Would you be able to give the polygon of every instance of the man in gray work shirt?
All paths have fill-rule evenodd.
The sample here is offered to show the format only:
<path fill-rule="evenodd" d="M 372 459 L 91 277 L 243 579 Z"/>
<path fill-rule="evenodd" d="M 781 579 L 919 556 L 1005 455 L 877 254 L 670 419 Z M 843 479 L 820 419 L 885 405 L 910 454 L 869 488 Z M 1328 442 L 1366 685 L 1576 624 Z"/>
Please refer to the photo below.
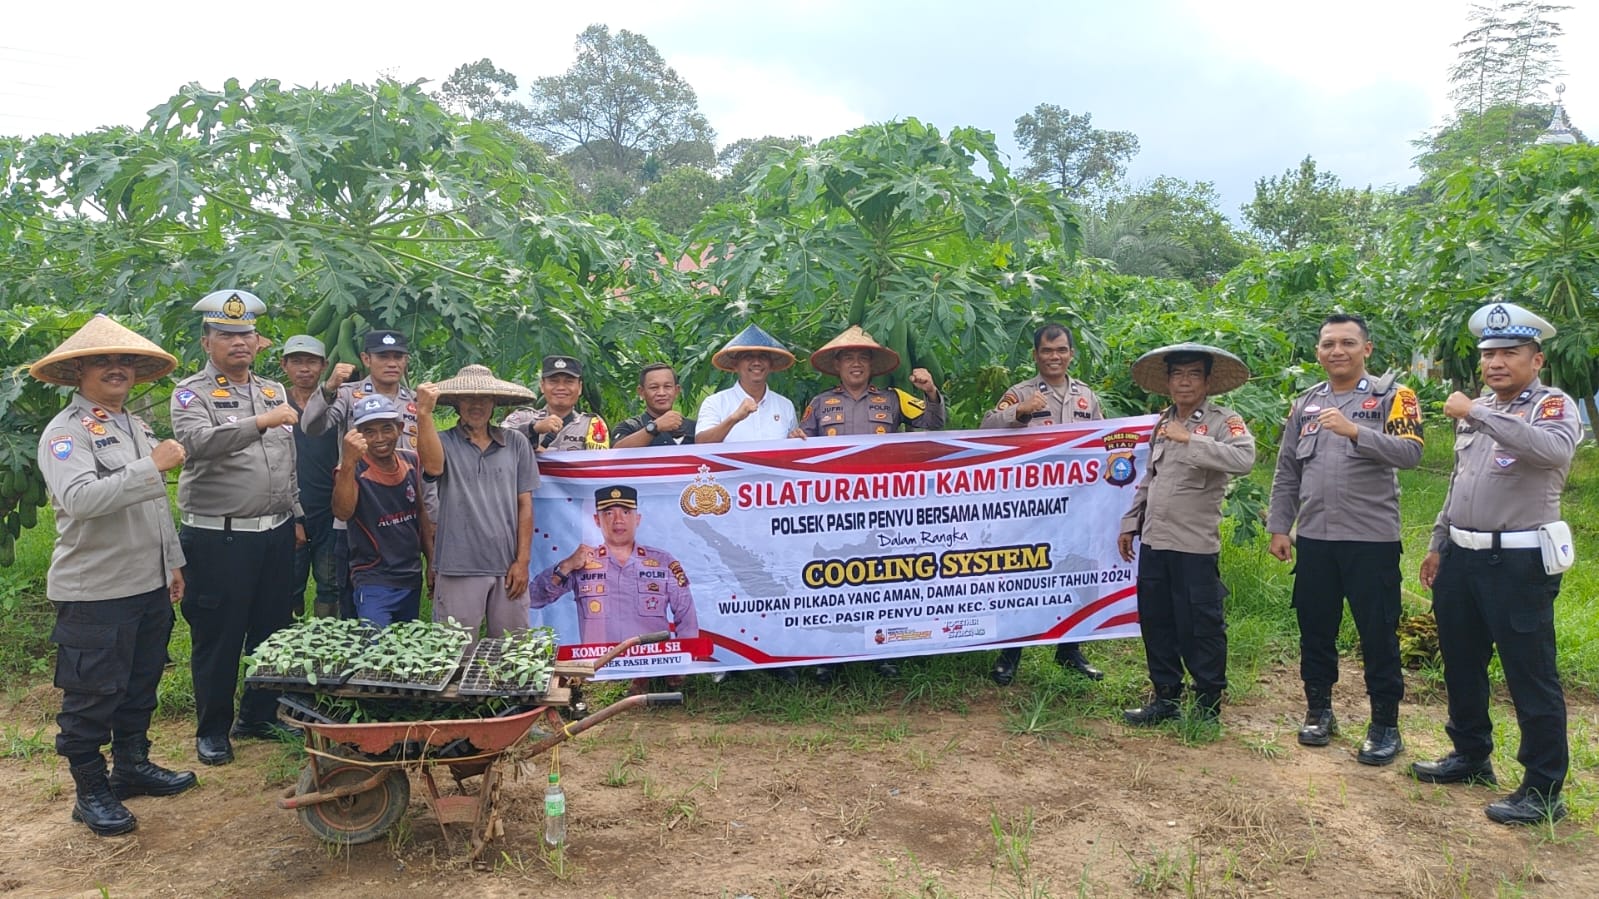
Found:
<path fill-rule="evenodd" d="M 418 385 L 418 454 L 425 477 L 438 483 L 439 508 L 432 567 L 433 618 L 438 622 L 453 617 L 477 639 L 479 626 L 486 621 L 488 637 L 528 628 L 528 580 L 533 523 L 532 492 L 537 487 L 538 469 L 531 443 L 520 432 L 490 424 L 496 405 L 516 405 L 533 399 L 531 390 L 495 378 L 485 365 L 467 365 L 452 380 Z M 459 422 L 441 435 L 432 421 L 435 404 L 455 405 Z"/>
<path fill-rule="evenodd" d="M 1367 765 L 1389 765 L 1403 748 L 1398 728 L 1398 709 L 1405 690 L 1396 628 L 1400 613 L 1400 520 L 1397 469 L 1415 468 L 1423 453 L 1421 413 L 1416 393 L 1390 378 L 1373 379 L 1364 368 L 1373 348 L 1364 319 L 1357 315 L 1335 314 L 1326 317 L 1318 335 L 1317 359 L 1329 377 L 1294 402 L 1283 429 L 1267 525 L 1271 555 L 1284 562 L 1294 561 L 1296 519 L 1298 553 L 1292 599 L 1300 628 L 1301 667 L 1307 710 L 1297 741 L 1306 746 L 1326 746 L 1338 729 L 1332 710 L 1332 689 L 1338 678 L 1337 637 L 1346 595 L 1359 637 L 1372 718 L 1356 760 Z"/>

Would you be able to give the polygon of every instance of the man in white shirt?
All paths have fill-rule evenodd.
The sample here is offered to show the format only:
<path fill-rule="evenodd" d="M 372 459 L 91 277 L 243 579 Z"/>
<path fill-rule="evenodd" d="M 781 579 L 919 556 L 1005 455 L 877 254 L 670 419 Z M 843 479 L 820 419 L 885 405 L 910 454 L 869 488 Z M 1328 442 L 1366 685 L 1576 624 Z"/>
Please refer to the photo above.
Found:
<path fill-rule="evenodd" d="M 751 324 L 714 355 L 712 361 L 716 368 L 738 374 L 738 384 L 705 398 L 698 411 L 695 443 L 708 443 L 777 440 L 800 435 L 795 407 L 789 399 L 768 388 L 767 379 L 771 373 L 786 370 L 794 364 L 795 356 L 755 324 Z"/>

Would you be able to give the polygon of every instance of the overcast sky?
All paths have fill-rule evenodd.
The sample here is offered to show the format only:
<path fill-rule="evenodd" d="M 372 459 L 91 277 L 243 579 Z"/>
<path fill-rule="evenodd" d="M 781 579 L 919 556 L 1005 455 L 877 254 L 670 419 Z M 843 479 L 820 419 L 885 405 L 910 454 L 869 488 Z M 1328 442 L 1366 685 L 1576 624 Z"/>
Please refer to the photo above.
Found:
<path fill-rule="evenodd" d="M 289 86 L 372 80 L 379 75 L 440 82 L 459 64 L 486 57 L 527 83 L 570 66 L 575 35 L 593 22 L 643 33 L 693 86 L 721 143 L 769 134 L 829 136 L 869 122 L 913 116 L 944 129 L 963 124 L 989 129 L 1014 158 L 1013 121 L 1043 101 L 1091 114 L 1096 127 L 1135 132 L 1143 145 L 1128 174 L 1136 181 L 1162 175 L 1216 182 L 1228 215 L 1252 197 L 1255 179 L 1287 170 L 1308 154 L 1350 186 L 1412 184 L 1413 141 L 1448 113 L 1446 73 L 1467 23 L 1464 0 L 1345 0 L 1336 4 L 1257 0 L 1156 0 L 1020 2 L 797 0 L 776 4 L 736 0 L 552 3 L 374 4 L 280 0 L 267 4 L 180 3 L 11 3 L 0 36 L 0 133 L 80 132 L 111 124 L 142 125 L 147 112 L 191 80 L 213 88 L 227 79 L 277 78 Z M 1577 8 L 1561 13 L 1567 108 L 1578 127 L 1599 135 L 1599 54 L 1581 52 L 1599 39 L 1599 2 L 1569 0 Z"/>

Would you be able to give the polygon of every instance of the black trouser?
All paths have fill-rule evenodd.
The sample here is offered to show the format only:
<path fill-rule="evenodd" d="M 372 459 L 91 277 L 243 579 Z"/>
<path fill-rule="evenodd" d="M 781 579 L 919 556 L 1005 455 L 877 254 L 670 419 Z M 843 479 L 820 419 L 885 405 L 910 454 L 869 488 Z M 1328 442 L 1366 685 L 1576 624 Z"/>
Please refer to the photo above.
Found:
<path fill-rule="evenodd" d="M 226 736 L 231 724 L 241 655 L 255 649 L 263 639 L 292 621 L 289 607 L 283 600 L 293 573 L 294 527 L 291 520 L 269 531 L 256 533 L 183 527 L 179 535 L 186 558 L 186 591 L 180 607 L 192 634 L 191 668 L 193 673 L 198 737 Z M 247 687 L 239 704 L 238 721 L 249 724 L 275 720 L 277 693 Z"/>
<path fill-rule="evenodd" d="M 349 542 L 347 529 L 337 528 L 331 530 L 332 554 L 337 590 L 339 618 L 354 619 L 359 617 L 354 602 L 354 586 L 350 574 Z"/>
<path fill-rule="evenodd" d="M 1400 581 L 1400 542 L 1324 541 L 1301 537 L 1297 541 L 1297 557 L 1292 599 L 1300 630 L 1301 676 L 1305 685 L 1329 688 L 1339 680 L 1339 661 L 1336 642 L 1346 597 L 1360 639 L 1367 693 L 1373 702 L 1400 703 L 1404 694 L 1397 626 L 1401 608 Z"/>
<path fill-rule="evenodd" d="M 296 614 L 304 612 L 304 593 L 308 578 L 315 578 L 314 606 L 337 607 L 339 586 L 336 571 L 331 513 L 323 516 L 307 517 L 304 525 L 307 536 L 307 544 L 295 548 L 293 581 L 289 591 L 289 609 Z"/>
<path fill-rule="evenodd" d="M 175 619 L 167 586 L 145 593 L 117 599 L 54 603 L 57 619 L 50 639 L 58 645 L 54 683 L 63 693 L 55 750 L 75 765 L 99 755 L 106 742 L 145 734 L 157 704 L 157 688 L 167 657 L 166 650 Z"/>
<path fill-rule="evenodd" d="M 1566 706 L 1556 664 L 1554 605 L 1562 577 L 1544 574 L 1539 549 L 1469 550 L 1447 543 L 1432 591 L 1448 699 L 1449 719 L 1445 726 L 1457 752 L 1473 760 L 1488 759 L 1494 744 L 1489 709 L 1490 688 L 1487 668 L 1496 646 L 1519 724 L 1521 738 L 1517 759 L 1525 767 L 1524 787 L 1547 793 L 1562 787 L 1569 765 L 1566 725 Z"/>
<path fill-rule="evenodd" d="M 1219 554 L 1198 554 L 1144 547 L 1140 551 L 1137 585 L 1140 626 L 1151 681 L 1155 686 L 1181 686 L 1185 665 L 1197 692 L 1219 694 L 1226 688 L 1226 626 L 1222 603 L 1228 591 L 1219 578 Z"/>

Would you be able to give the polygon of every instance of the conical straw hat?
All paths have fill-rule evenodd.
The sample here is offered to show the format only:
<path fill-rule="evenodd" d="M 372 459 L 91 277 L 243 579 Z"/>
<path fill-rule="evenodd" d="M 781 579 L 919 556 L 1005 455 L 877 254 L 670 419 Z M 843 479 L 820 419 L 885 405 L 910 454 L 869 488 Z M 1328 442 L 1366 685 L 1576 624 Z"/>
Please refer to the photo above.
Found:
<path fill-rule="evenodd" d="M 40 381 L 70 387 L 78 386 L 81 378 L 76 359 L 96 355 L 133 355 L 138 357 L 134 367 L 135 383 L 151 382 L 165 376 L 176 368 L 176 359 L 151 341 L 119 324 L 104 314 L 97 314 L 50 353 L 32 364 L 29 369 L 30 374 Z"/>
<path fill-rule="evenodd" d="M 452 405 L 460 398 L 471 396 L 487 396 L 493 398 L 496 405 L 515 405 L 534 402 L 537 398 L 532 391 L 514 383 L 495 378 L 488 367 L 476 363 L 462 367 L 455 377 L 440 382 L 436 385 L 439 391 L 439 402 Z"/>
<path fill-rule="evenodd" d="M 1196 353 L 1210 356 L 1214 362 L 1207 387 L 1207 395 L 1221 395 L 1243 385 L 1250 379 L 1249 369 L 1239 358 L 1231 353 L 1213 346 L 1189 342 L 1165 346 L 1145 353 L 1132 366 L 1132 378 L 1141 387 L 1152 394 L 1167 395 L 1169 390 L 1165 361 L 1166 357 L 1175 353 Z"/>
<path fill-rule="evenodd" d="M 786 370 L 794 364 L 795 357 L 774 338 L 756 325 L 751 324 L 728 342 L 723 348 L 713 355 L 712 362 L 715 367 L 724 371 L 737 371 L 731 359 L 735 354 L 751 351 L 765 352 L 772 357 L 770 368 L 773 372 Z"/>
<path fill-rule="evenodd" d="M 838 354 L 845 349 L 868 349 L 871 353 L 870 373 L 874 376 L 884 375 L 898 368 L 901 360 L 896 352 L 879 344 L 858 325 L 853 325 L 813 353 L 810 358 L 811 367 L 822 373 L 835 376 L 839 375 Z"/>

